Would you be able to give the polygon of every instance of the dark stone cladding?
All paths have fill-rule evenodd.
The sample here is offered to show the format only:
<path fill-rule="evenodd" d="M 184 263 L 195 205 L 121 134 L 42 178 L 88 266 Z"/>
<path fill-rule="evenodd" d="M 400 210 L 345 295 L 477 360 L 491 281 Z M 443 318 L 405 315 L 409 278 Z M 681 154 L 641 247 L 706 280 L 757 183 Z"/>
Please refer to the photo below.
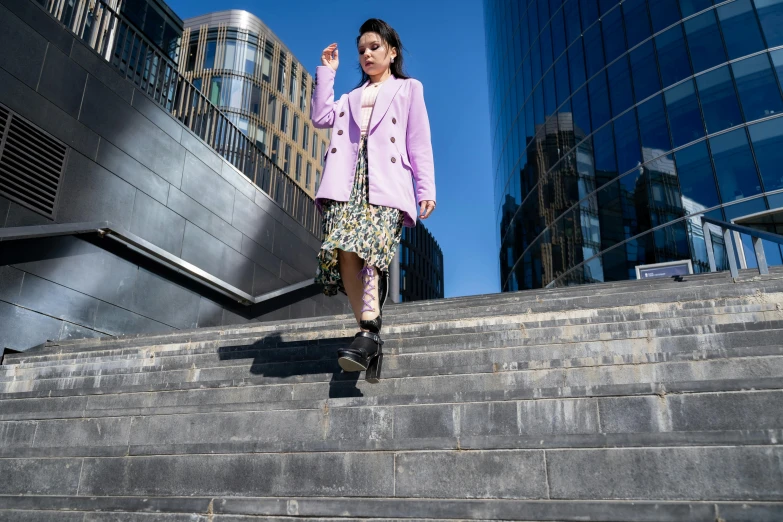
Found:
<path fill-rule="evenodd" d="M 251 182 L 119 74 L 110 65 L 30 0 L 0 0 L 0 102 L 69 146 L 55 223 L 108 220 L 250 294 L 271 291 L 314 275 L 319 241 Z M 25 350 L 50 340 L 150 333 L 245 322 L 238 304 L 209 291 L 178 274 L 96 238 L 59 237 L 51 239 L 8 243 L 0 248 L 0 348 Z M 261 320 L 292 319 L 345 312 L 348 301 L 317 296 L 257 318 Z M 10 227 L 50 223 L 48 219 L 0 196 L 0 227 Z"/>

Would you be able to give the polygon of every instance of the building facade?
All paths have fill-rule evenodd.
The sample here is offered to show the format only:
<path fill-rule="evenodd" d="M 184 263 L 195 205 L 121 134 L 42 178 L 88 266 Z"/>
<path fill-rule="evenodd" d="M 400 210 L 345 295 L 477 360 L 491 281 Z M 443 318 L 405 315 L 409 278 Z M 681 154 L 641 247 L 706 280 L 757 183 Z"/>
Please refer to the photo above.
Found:
<path fill-rule="evenodd" d="M 502 291 L 634 279 L 636 265 L 690 259 L 696 272 L 709 270 L 701 215 L 727 220 L 783 207 L 783 118 L 782 80 L 783 69 L 783 0 L 497 0 L 484 0 L 495 193 L 496 229 L 499 233 L 501 285 Z M 765 243 L 766 258 L 772 263 L 782 262 L 779 247 Z M 716 250 L 722 249 L 722 241 L 712 233 Z"/>
<path fill-rule="evenodd" d="M 444 271 L 442 250 L 433 236 L 419 220 L 415 228 L 404 227 L 402 235 L 399 254 L 400 274 L 400 302 L 444 298 Z"/>
<path fill-rule="evenodd" d="M 288 49 L 260 19 L 247 11 L 231 10 L 208 14 L 186 20 L 183 40 L 186 44 L 186 58 L 181 61 L 180 70 L 249 137 L 254 140 L 258 147 L 311 196 L 315 196 L 331 131 L 312 128 L 310 121 L 310 104 L 314 79 Z"/>

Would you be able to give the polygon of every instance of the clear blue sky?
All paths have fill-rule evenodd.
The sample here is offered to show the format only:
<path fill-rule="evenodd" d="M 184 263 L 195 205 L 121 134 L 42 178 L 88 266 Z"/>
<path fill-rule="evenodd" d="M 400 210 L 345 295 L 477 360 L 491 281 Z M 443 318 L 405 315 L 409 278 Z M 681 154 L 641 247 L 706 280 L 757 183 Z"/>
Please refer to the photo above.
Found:
<path fill-rule="evenodd" d="M 408 74 L 423 82 L 432 131 L 438 196 L 438 209 L 425 223 L 443 248 L 445 269 L 445 292 L 447 297 L 499 292 L 497 234 L 494 225 L 483 11 L 481 1 L 413 0 L 378 1 L 348 0 L 324 3 L 313 0 L 282 1 L 216 0 L 168 0 L 168 4 L 182 19 L 214 11 L 229 9 L 244 9 L 256 14 L 284 42 L 311 74 L 319 64 L 322 49 L 332 42 L 337 42 L 341 52 L 335 89 L 337 96 L 352 89 L 359 80 L 358 63 L 355 41 L 360 25 L 367 19 L 373 17 L 384 19 L 397 30 L 407 51 L 405 58 Z"/>

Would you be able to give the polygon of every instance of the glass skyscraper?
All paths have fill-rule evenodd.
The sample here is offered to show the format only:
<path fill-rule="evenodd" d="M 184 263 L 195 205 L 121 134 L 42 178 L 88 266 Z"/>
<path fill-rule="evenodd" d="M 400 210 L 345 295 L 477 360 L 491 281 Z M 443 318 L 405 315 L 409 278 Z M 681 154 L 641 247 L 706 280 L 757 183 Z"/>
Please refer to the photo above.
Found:
<path fill-rule="evenodd" d="M 314 86 L 314 79 L 290 51 L 260 19 L 251 13 L 243 10 L 231 10 L 211 13 L 186 20 L 183 36 L 186 54 L 180 65 L 181 72 L 233 121 L 241 131 L 254 140 L 259 149 L 299 185 L 311 198 L 315 195 L 320 179 L 331 131 L 312 128 L 310 122 L 310 100 Z"/>
<path fill-rule="evenodd" d="M 552 286 L 634 279 L 636 265 L 690 259 L 696 272 L 709 270 L 701 215 L 727 220 L 783 207 L 783 0 L 484 0 L 495 191 L 496 229 L 499 233 L 501 286 L 504 291 Z M 781 253 L 776 245 L 764 244 L 769 263 L 781 263 Z M 711 232 L 719 261 L 725 254 L 721 239 Z"/>

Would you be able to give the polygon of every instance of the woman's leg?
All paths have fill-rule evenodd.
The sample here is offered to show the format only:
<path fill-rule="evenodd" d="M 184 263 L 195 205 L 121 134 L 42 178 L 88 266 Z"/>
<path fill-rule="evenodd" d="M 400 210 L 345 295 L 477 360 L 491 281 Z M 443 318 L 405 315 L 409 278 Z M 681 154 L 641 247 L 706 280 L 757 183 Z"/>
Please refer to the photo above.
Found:
<path fill-rule="evenodd" d="M 360 277 L 360 273 L 364 267 L 364 261 L 355 253 L 339 250 L 340 274 L 358 325 L 361 319 L 368 320 L 376 319 L 380 312 L 378 293 L 379 279 L 377 269 L 373 268 L 371 277 L 368 273 Z M 370 287 L 369 292 L 372 297 L 365 297 L 365 283 Z"/>

